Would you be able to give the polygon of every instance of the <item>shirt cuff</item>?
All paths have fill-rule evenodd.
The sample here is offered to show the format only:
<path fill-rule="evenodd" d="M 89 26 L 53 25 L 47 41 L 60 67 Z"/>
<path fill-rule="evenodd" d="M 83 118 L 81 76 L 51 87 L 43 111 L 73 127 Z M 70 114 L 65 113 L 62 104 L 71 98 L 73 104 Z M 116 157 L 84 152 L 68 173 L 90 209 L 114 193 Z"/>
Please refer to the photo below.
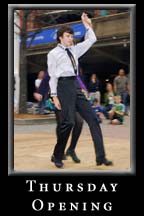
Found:
<path fill-rule="evenodd" d="M 51 93 L 51 97 L 57 96 L 57 93 Z"/>

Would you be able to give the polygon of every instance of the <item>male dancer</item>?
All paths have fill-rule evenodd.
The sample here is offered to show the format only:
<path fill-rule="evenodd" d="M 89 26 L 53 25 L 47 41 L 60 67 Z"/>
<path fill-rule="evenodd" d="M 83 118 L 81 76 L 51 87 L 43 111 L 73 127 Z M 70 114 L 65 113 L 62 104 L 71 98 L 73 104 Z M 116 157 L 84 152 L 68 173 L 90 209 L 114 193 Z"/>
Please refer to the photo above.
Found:
<path fill-rule="evenodd" d="M 82 93 L 76 78 L 77 74 L 78 62 L 78 58 L 84 54 L 97 40 L 94 32 L 91 27 L 92 25 L 90 20 L 84 12 L 81 17 L 83 23 L 86 28 L 86 39 L 82 42 L 75 45 L 71 46 L 73 40 L 73 36 L 74 32 L 70 27 L 65 26 L 60 28 L 57 33 L 57 39 L 59 43 L 56 47 L 49 52 L 47 61 L 50 78 L 49 85 L 50 85 L 51 95 L 56 108 L 62 112 L 62 121 L 57 130 L 57 143 L 54 150 L 51 160 L 55 165 L 59 164 L 58 168 L 62 168 L 64 164 L 63 165 L 62 159 L 64 152 L 69 136 L 74 124 L 75 114 L 77 110 L 87 123 L 88 123 L 93 141 L 96 155 L 96 162 L 98 166 L 103 164 L 108 166 L 112 165 L 112 161 L 106 159 L 101 129 L 96 116 L 84 94 Z"/>

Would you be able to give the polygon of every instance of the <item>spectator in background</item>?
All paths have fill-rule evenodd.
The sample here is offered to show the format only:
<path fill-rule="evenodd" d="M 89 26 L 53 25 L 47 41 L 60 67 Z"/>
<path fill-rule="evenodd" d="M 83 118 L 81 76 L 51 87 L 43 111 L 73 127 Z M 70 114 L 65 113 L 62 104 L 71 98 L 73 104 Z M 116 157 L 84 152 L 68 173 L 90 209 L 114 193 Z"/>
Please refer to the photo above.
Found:
<path fill-rule="evenodd" d="M 122 102 L 125 106 L 125 115 L 128 115 L 128 109 L 127 102 L 128 96 L 130 93 L 130 89 L 129 80 L 127 76 L 125 75 L 125 71 L 124 69 L 120 69 L 118 72 L 118 77 L 117 75 L 114 79 L 113 86 L 114 84 L 114 90 L 116 94 L 121 96 Z"/>
<path fill-rule="evenodd" d="M 45 71 L 39 71 L 37 79 L 35 81 L 35 89 L 34 96 L 35 98 L 35 92 L 36 94 L 38 90 L 42 81 L 43 80 L 45 75 Z M 46 98 L 47 100 L 47 95 L 43 95 L 42 100 L 38 102 L 40 103 L 38 104 L 39 106 L 39 114 L 46 114 L 44 113 Z"/>
<path fill-rule="evenodd" d="M 109 123 L 116 125 L 123 124 L 124 118 L 124 112 L 125 108 L 124 104 L 121 103 L 121 97 L 122 96 L 118 95 L 114 97 L 114 100 L 115 102 L 112 108 L 109 112 L 109 117 L 111 120 L 111 122 Z"/>
<path fill-rule="evenodd" d="M 117 14 L 118 12 L 118 10 L 116 9 L 112 9 L 114 10 L 107 10 L 109 11 L 109 15 Z"/>
<path fill-rule="evenodd" d="M 113 88 L 111 83 L 107 83 L 106 86 L 106 93 L 104 95 L 104 102 L 103 113 L 107 120 L 108 118 L 109 120 L 109 113 L 107 113 L 111 110 L 114 103 L 114 99 L 115 93 L 114 94 Z"/>
<path fill-rule="evenodd" d="M 94 99 L 92 106 L 92 108 L 96 113 L 97 118 L 99 123 L 102 123 L 102 118 L 101 117 L 103 110 L 101 106 L 99 105 L 98 100 L 99 99 Z"/>
<path fill-rule="evenodd" d="M 100 85 L 100 83 L 98 79 L 96 74 L 93 73 L 90 78 L 90 80 L 88 84 L 89 97 L 92 99 L 98 99 L 98 103 L 100 104 L 101 100 Z"/>
<path fill-rule="evenodd" d="M 105 16 L 109 14 L 109 10 L 103 9 L 98 9 L 100 10 L 95 10 L 94 13 L 95 18 L 96 17 L 101 16 Z"/>
<path fill-rule="evenodd" d="M 43 71 L 39 71 L 37 79 L 35 81 L 35 88 L 38 89 L 43 78 L 45 74 L 45 72 Z"/>
<path fill-rule="evenodd" d="M 100 10 L 100 14 L 101 16 L 105 16 L 108 15 L 108 10 L 102 9 L 104 10 Z"/>
<path fill-rule="evenodd" d="M 117 10 L 119 9 L 106 9 L 108 10 L 104 9 L 100 9 L 98 10 L 94 10 L 94 16 L 97 17 L 101 16 L 112 15 L 124 12 L 127 12 L 127 8 L 126 10 L 122 9 Z"/>
<path fill-rule="evenodd" d="M 37 87 L 36 92 L 41 94 L 42 95 L 41 100 L 43 98 L 47 98 L 48 97 L 49 87 L 49 78 L 47 70 L 45 73 L 44 71 L 44 75 L 43 78 L 40 83 L 38 89 Z"/>

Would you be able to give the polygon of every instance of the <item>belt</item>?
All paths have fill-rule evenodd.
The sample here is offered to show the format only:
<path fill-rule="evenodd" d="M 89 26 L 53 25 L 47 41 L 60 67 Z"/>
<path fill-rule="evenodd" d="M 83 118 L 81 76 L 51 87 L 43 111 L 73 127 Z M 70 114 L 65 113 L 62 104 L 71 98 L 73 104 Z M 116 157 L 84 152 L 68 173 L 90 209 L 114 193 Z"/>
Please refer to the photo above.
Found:
<path fill-rule="evenodd" d="M 71 76 L 67 77 L 59 77 L 59 80 L 75 80 L 76 78 L 76 76 Z"/>

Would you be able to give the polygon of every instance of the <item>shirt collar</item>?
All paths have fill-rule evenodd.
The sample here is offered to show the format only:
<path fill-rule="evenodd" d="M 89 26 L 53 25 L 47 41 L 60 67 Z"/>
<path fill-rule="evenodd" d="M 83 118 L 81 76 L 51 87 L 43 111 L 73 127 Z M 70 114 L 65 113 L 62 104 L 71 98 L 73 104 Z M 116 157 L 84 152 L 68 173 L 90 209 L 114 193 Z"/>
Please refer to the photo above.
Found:
<path fill-rule="evenodd" d="M 71 46 L 67 47 L 66 47 L 59 43 L 57 46 L 65 50 L 65 49 L 69 48 L 67 49 L 71 49 Z"/>

